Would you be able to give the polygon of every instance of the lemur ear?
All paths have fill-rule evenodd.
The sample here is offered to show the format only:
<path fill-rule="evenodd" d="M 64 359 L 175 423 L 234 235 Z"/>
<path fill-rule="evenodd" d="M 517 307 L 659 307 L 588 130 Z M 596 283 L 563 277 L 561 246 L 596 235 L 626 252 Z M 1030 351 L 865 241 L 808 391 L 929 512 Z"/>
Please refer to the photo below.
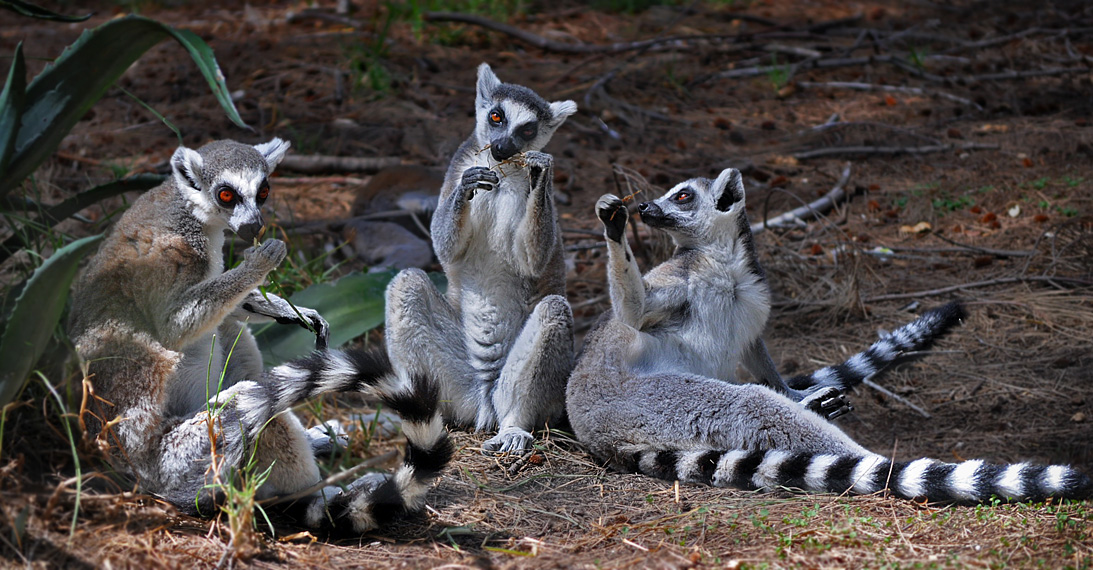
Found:
<path fill-rule="evenodd" d="M 716 209 L 723 212 L 728 211 L 735 203 L 739 202 L 743 203 L 745 196 L 745 191 L 740 171 L 734 168 L 727 168 L 721 172 L 717 179 L 713 183 L 711 191 L 713 195 L 717 196 Z"/>
<path fill-rule="evenodd" d="M 172 156 L 170 160 L 173 176 L 179 185 L 201 191 L 202 187 L 200 181 L 203 168 L 203 160 L 200 154 L 196 151 L 181 145 Z"/>
<path fill-rule="evenodd" d="M 552 126 L 556 127 L 562 124 L 565 120 L 567 118 L 577 112 L 578 108 L 576 103 L 570 99 L 565 101 L 555 101 L 550 104 L 550 108 L 553 118 L 551 122 Z"/>
<path fill-rule="evenodd" d="M 493 72 L 488 63 L 482 63 L 478 68 L 476 96 L 476 103 L 479 107 L 485 105 L 491 97 L 495 89 L 501 85 L 501 81 Z"/>
<path fill-rule="evenodd" d="M 290 142 L 279 138 L 275 138 L 268 142 L 260 144 L 254 147 L 265 159 L 268 165 L 269 170 L 271 173 L 283 159 L 291 145 Z"/>

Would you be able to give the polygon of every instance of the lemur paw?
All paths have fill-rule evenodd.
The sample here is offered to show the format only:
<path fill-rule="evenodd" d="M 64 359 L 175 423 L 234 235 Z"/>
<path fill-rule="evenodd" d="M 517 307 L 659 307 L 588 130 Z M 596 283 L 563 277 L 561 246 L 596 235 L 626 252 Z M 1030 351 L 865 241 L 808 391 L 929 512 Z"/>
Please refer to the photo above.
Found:
<path fill-rule="evenodd" d="M 266 273 L 276 268 L 283 260 L 287 254 L 287 247 L 284 242 L 278 239 L 270 239 L 259 245 L 246 249 L 243 253 L 245 264 L 252 266 Z"/>
<path fill-rule="evenodd" d="M 485 167 L 471 167 L 464 171 L 461 180 L 461 185 L 462 191 L 467 195 L 467 200 L 472 200 L 477 190 L 491 191 L 499 184 L 500 180 L 497 173 Z"/>
<path fill-rule="evenodd" d="M 530 449 L 534 438 L 529 432 L 517 427 L 507 427 L 500 430 L 498 435 L 484 442 L 482 450 L 484 455 L 497 455 L 509 453 L 519 453 Z"/>
<path fill-rule="evenodd" d="M 833 387 L 819 388 L 812 393 L 803 398 L 800 402 L 803 406 L 829 420 L 832 420 L 840 416 L 850 413 L 854 409 L 847 397 L 836 388 Z"/>
<path fill-rule="evenodd" d="M 341 424 L 338 420 L 330 420 L 322 424 L 310 428 L 305 432 L 308 438 L 314 455 L 320 457 L 332 456 L 338 450 L 345 449 L 348 443 L 348 435 Z"/>
<path fill-rule="evenodd" d="M 524 159 L 529 174 L 530 188 L 534 188 L 538 187 L 544 174 L 552 169 L 553 165 L 553 159 L 552 155 L 538 151 L 529 151 L 524 154 Z"/>
<path fill-rule="evenodd" d="M 606 236 L 610 239 L 620 243 L 624 232 L 628 216 L 628 212 L 625 203 L 619 198 L 612 194 L 605 194 L 597 201 L 596 208 L 597 215 L 603 224 Z"/>
<path fill-rule="evenodd" d="M 328 348 L 329 334 L 329 324 L 317 311 L 303 307 L 296 307 L 303 319 L 299 324 L 303 327 L 313 331 L 316 336 L 316 350 L 324 350 Z"/>

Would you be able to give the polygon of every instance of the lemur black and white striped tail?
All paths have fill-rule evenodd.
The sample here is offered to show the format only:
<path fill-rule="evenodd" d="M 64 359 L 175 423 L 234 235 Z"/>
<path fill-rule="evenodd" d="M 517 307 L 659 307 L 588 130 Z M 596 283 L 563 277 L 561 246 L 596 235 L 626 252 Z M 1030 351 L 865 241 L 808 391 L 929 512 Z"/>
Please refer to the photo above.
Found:
<path fill-rule="evenodd" d="M 959 300 L 925 313 L 915 320 L 889 333 L 862 352 L 856 354 L 843 363 L 819 369 L 810 374 L 797 376 L 787 380 L 788 385 L 795 389 L 803 389 L 818 385 L 836 387 L 843 391 L 856 386 L 866 379 L 884 370 L 905 353 L 926 349 L 960 323 L 968 315 Z"/>
<path fill-rule="evenodd" d="M 1093 483 L 1087 476 L 1068 466 L 1055 465 L 1049 466 L 1029 464 L 996 465 L 974 460 L 957 463 L 945 463 L 930 459 L 919 459 L 908 462 L 893 462 L 883 456 L 871 454 L 863 457 L 781 451 L 647 450 L 632 452 L 624 461 L 632 470 L 663 479 L 745 489 L 771 489 L 782 487 L 816 493 L 835 493 L 868 494 L 886 491 L 901 498 L 953 503 L 979 503 L 988 501 L 993 496 L 1010 501 L 1042 501 L 1050 497 L 1061 499 L 1083 499 L 1093 497 Z"/>
<path fill-rule="evenodd" d="M 379 479 L 370 479 L 367 489 L 353 491 L 347 490 L 332 497 L 326 496 L 315 497 L 304 509 L 305 522 L 311 527 L 345 530 L 347 523 L 356 535 L 378 527 L 390 521 L 423 508 L 427 491 L 454 454 L 454 448 L 448 436 L 439 408 L 440 393 L 437 384 L 424 376 L 414 376 L 409 385 L 395 390 L 382 390 L 378 393 L 382 403 L 402 417 L 402 432 L 408 438 L 402 465 L 392 474 L 382 474 Z"/>
<path fill-rule="evenodd" d="M 402 430 L 408 441 L 402 465 L 391 475 L 379 474 L 380 479 L 362 479 L 361 488 L 332 496 L 324 494 L 301 503 L 306 524 L 313 527 L 335 526 L 340 529 L 348 523 L 356 533 L 365 532 L 390 519 L 422 508 L 428 487 L 452 458 L 454 449 L 449 439 L 439 407 L 439 386 L 427 376 L 416 376 L 404 382 L 395 376 L 385 350 L 319 350 L 306 357 L 283 364 L 267 371 L 267 382 L 251 385 L 267 391 L 264 399 L 249 390 L 238 393 L 239 399 L 236 406 L 254 437 L 268 418 L 308 398 L 329 392 L 361 392 L 374 395 L 387 407 L 398 413 L 402 419 Z"/>

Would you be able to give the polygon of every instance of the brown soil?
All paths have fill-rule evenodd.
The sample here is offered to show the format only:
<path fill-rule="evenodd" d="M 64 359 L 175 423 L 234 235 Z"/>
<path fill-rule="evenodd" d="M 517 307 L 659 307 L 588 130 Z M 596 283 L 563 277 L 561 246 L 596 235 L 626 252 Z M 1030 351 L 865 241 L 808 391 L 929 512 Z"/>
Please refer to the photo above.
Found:
<path fill-rule="evenodd" d="M 397 22 L 381 35 L 386 9 L 369 2 L 350 17 L 359 25 L 297 17 L 305 3 L 262 1 L 240 6 L 202 2 L 141 6 L 141 14 L 199 33 L 213 47 L 250 133 L 229 123 L 181 47 L 165 42 L 137 62 L 119 84 L 177 125 L 187 146 L 225 137 L 257 142 L 275 135 L 290 139 L 295 153 L 400 158 L 403 164 L 440 168 L 470 130 L 475 65 L 488 60 L 502 79 L 528 85 L 550 99 L 573 98 L 581 107 L 546 149 L 555 155 L 563 224 L 574 261 L 569 293 L 582 328 L 607 306 L 598 226 L 591 207 L 602 192 L 629 193 L 624 172 L 648 181 L 647 197 L 684 179 L 735 166 L 745 171 L 752 221 L 780 213 L 826 193 L 850 163 L 852 199 L 818 221 L 760 233 L 756 239 L 776 297 L 767 344 L 787 375 L 841 360 L 923 309 L 960 297 L 969 303 L 968 322 L 929 354 L 879 380 L 898 400 L 865 387 L 852 396 L 857 411 L 837 422 L 864 446 L 892 456 L 1068 463 L 1093 474 L 1093 301 L 1093 80 L 1093 8 L 1082 2 L 800 2 L 696 3 L 628 15 L 581 8 L 579 2 L 543 3 L 509 23 L 559 42 L 611 43 L 677 35 L 722 34 L 717 38 L 607 54 L 565 54 L 533 48 L 504 35 L 463 25 Z M 75 496 L 69 444 L 38 401 L 10 415 L 0 465 L 0 563 L 46 567 L 248 566 L 447 567 L 930 566 L 1090 567 L 1093 559 L 1088 506 L 943 508 L 879 497 L 849 498 L 764 495 L 683 485 L 603 471 L 560 432 L 548 435 L 539 453 L 522 461 L 489 459 L 476 453 L 483 436 L 456 433 L 461 451 L 439 482 L 423 517 L 349 541 L 265 535 L 247 562 L 225 557 L 229 539 L 226 523 L 183 518 L 161 502 L 104 485 L 82 496 L 75 532 L 69 535 Z M 179 142 L 160 121 L 118 88 L 110 90 L 38 173 L 37 194 L 50 203 L 112 176 L 111 165 L 135 171 L 159 169 Z M 287 171 L 274 207 L 283 223 L 345 217 L 368 175 L 307 180 Z M 34 74 L 85 28 L 105 22 L 119 9 L 103 2 L 97 15 L 83 24 L 42 23 L 5 14 L 0 25 L 0 54 L 22 40 Z M 783 67 L 740 78 L 716 77 L 721 72 L 804 61 L 789 48 L 818 50 L 821 60 L 877 55 L 873 61 L 787 74 Z M 357 84 L 378 45 L 391 86 L 379 91 Z M 863 91 L 811 84 L 837 81 L 920 88 L 920 93 Z M 808 159 L 794 154 L 843 146 L 868 147 L 865 153 Z M 878 147 L 910 148 L 953 145 L 939 152 L 879 154 Z M 654 235 L 645 234 L 646 265 L 666 250 Z M 1012 79 L 993 73 L 1083 68 Z M 98 230 L 70 220 L 62 228 L 78 235 Z M 107 209 L 84 212 L 97 220 Z"/>

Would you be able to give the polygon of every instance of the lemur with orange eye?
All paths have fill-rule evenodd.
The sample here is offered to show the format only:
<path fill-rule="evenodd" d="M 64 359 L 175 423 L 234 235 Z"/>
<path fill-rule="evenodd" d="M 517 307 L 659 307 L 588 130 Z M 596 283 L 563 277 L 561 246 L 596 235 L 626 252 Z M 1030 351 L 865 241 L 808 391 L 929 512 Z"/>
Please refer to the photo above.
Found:
<path fill-rule="evenodd" d="M 438 408 L 438 390 L 425 372 L 403 382 L 394 376 L 384 351 L 318 350 L 309 356 L 266 370 L 246 323 L 272 319 L 313 329 L 319 349 L 325 349 L 329 327 L 319 314 L 257 289 L 286 256 L 286 244 L 272 238 L 243 252 L 243 262 L 225 272 L 223 250 L 226 231 L 250 242 L 259 236 L 264 224 L 259 208 L 269 195 L 269 175 L 287 152 L 289 143 L 276 139 L 256 146 L 219 140 L 195 150 L 180 146 L 171 159 L 172 174 L 166 182 L 142 195 L 118 221 L 76 285 L 69 327 L 78 354 L 87 365 L 93 393 L 85 418 L 90 437 L 100 440 L 117 471 L 134 479 L 142 490 L 162 497 L 188 514 L 211 516 L 237 471 L 254 460 L 257 473 L 267 473 L 257 498 L 302 494 L 286 508 L 306 526 L 362 533 L 392 517 L 423 508 L 426 491 L 453 454 Z M 408 451 L 396 474 L 372 473 L 347 484 L 306 492 L 323 481 L 314 456 L 333 446 L 324 430 L 305 430 L 289 408 L 320 393 L 347 391 L 371 393 L 402 415 Z"/>
<path fill-rule="evenodd" d="M 434 248 L 447 276 L 447 294 L 442 294 L 421 270 L 409 269 L 398 274 L 387 289 L 386 336 L 389 355 L 398 374 L 405 375 L 433 372 L 439 377 L 444 415 L 448 421 L 482 430 L 499 430 L 496 436 L 483 443 L 484 453 L 522 452 L 531 446 L 532 431 L 561 416 L 564 409 L 565 382 L 573 366 L 572 313 L 565 296 L 565 267 L 561 235 L 553 200 L 553 157 L 540 151 L 577 107 L 573 101 L 548 102 L 527 87 L 501 82 L 486 63 L 478 68 L 475 130 L 452 157 L 430 227 Z"/>

